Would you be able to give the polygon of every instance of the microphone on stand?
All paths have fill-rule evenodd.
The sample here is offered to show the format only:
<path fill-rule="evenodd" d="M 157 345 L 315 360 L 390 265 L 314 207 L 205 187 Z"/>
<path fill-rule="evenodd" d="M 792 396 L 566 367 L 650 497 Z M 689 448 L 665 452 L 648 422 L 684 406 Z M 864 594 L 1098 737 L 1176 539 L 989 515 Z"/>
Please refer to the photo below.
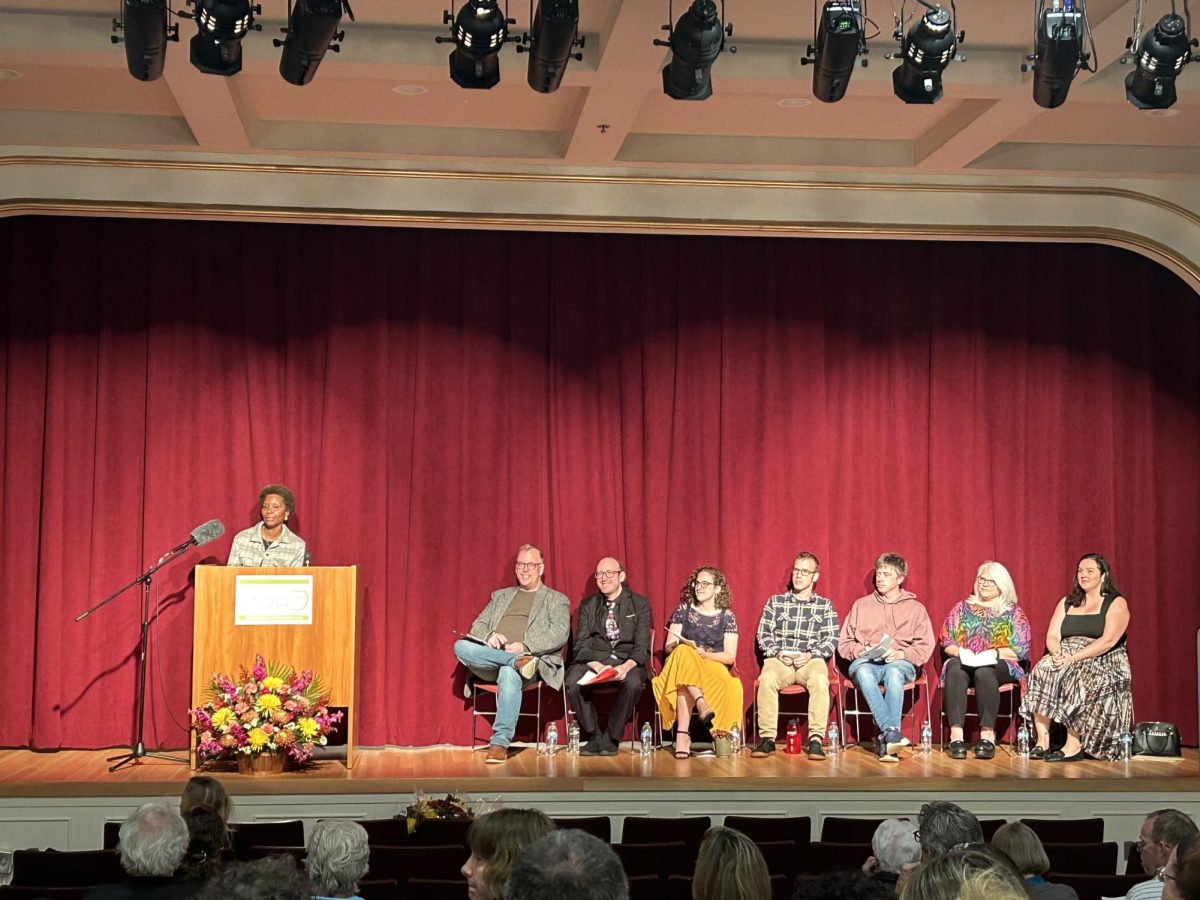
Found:
<path fill-rule="evenodd" d="M 156 565 L 160 566 L 167 560 L 179 554 L 193 546 L 201 546 L 210 542 L 221 536 L 225 530 L 222 522 L 217 519 L 212 519 L 198 526 L 192 530 L 189 539 L 170 550 L 161 557 Z"/>

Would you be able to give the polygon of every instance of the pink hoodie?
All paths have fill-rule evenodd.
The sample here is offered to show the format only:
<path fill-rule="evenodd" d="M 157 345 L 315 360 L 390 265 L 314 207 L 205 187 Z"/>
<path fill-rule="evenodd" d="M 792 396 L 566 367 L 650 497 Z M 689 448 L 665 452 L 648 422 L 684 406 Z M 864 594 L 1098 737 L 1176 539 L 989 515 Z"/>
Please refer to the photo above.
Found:
<path fill-rule="evenodd" d="M 903 651 L 904 658 L 919 669 L 928 661 L 935 647 L 934 632 L 926 609 L 913 592 L 903 590 L 895 602 L 887 603 L 877 592 L 857 599 L 841 628 L 838 650 L 841 657 L 853 661 L 870 645 L 877 644 L 885 632 L 892 637 L 893 648 Z"/>

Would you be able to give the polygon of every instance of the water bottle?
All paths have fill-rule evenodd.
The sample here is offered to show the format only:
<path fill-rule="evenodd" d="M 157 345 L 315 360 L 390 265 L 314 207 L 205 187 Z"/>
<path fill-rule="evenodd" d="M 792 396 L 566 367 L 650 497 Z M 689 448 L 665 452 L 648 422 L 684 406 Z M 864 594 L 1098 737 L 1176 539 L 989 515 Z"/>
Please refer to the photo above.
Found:
<path fill-rule="evenodd" d="M 569 755 L 577 755 L 580 750 L 580 730 L 577 722 L 572 722 L 568 728 L 568 741 L 566 751 Z"/>
<path fill-rule="evenodd" d="M 932 754 L 932 731 L 931 724 L 928 719 L 924 721 L 920 734 L 920 754 Z"/>
<path fill-rule="evenodd" d="M 836 724 L 831 724 L 828 729 L 827 735 L 828 745 L 828 754 L 835 754 L 839 752 L 840 748 L 840 735 L 839 730 Z"/>
<path fill-rule="evenodd" d="M 1017 743 L 1017 757 L 1024 759 L 1030 759 L 1030 743 L 1029 730 L 1023 721 L 1018 728 L 1016 741 Z"/>
<path fill-rule="evenodd" d="M 641 756 L 646 757 L 650 756 L 653 751 L 653 733 L 649 721 L 643 723 L 640 733 L 640 747 L 639 751 Z"/>
<path fill-rule="evenodd" d="M 1133 734 L 1127 731 L 1120 735 L 1120 758 L 1123 762 L 1132 760 Z"/>
<path fill-rule="evenodd" d="M 546 729 L 545 740 L 545 751 L 546 755 L 556 755 L 558 747 L 558 731 L 556 722 L 550 722 Z"/>
<path fill-rule="evenodd" d="M 735 725 L 730 730 L 731 748 L 731 752 L 735 754 L 740 752 L 741 748 L 741 737 L 739 728 Z"/>
<path fill-rule="evenodd" d="M 801 753 L 799 720 L 793 719 L 789 721 L 786 736 L 785 753 L 794 755 Z"/>

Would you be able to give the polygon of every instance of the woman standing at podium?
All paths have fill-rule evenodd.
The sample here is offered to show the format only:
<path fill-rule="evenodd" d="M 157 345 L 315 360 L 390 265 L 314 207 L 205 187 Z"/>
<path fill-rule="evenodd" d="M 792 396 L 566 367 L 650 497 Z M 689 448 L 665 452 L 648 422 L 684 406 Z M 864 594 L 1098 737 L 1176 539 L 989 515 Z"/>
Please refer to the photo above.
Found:
<path fill-rule="evenodd" d="M 234 536 L 227 565 L 263 567 L 299 567 L 305 565 L 306 549 L 305 542 L 287 527 L 286 522 L 294 510 L 294 495 L 285 485 L 271 484 L 261 489 L 259 497 L 261 522 Z"/>

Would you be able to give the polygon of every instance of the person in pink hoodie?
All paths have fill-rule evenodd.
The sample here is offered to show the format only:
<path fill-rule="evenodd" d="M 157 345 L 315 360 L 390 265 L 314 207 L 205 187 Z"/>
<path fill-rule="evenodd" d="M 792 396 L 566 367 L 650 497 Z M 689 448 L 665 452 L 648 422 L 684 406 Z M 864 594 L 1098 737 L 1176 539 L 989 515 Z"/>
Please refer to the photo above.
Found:
<path fill-rule="evenodd" d="M 856 600 L 840 631 L 838 654 L 850 663 L 848 672 L 867 701 L 878 730 L 875 747 L 881 761 L 898 762 L 897 750 L 909 743 L 900 730 L 904 684 L 915 680 L 918 671 L 929 659 L 935 646 L 934 633 L 927 611 L 912 592 L 903 589 L 908 567 L 904 558 L 897 553 L 884 553 L 875 562 L 875 592 Z M 886 650 L 880 646 L 886 635 L 890 642 Z"/>

